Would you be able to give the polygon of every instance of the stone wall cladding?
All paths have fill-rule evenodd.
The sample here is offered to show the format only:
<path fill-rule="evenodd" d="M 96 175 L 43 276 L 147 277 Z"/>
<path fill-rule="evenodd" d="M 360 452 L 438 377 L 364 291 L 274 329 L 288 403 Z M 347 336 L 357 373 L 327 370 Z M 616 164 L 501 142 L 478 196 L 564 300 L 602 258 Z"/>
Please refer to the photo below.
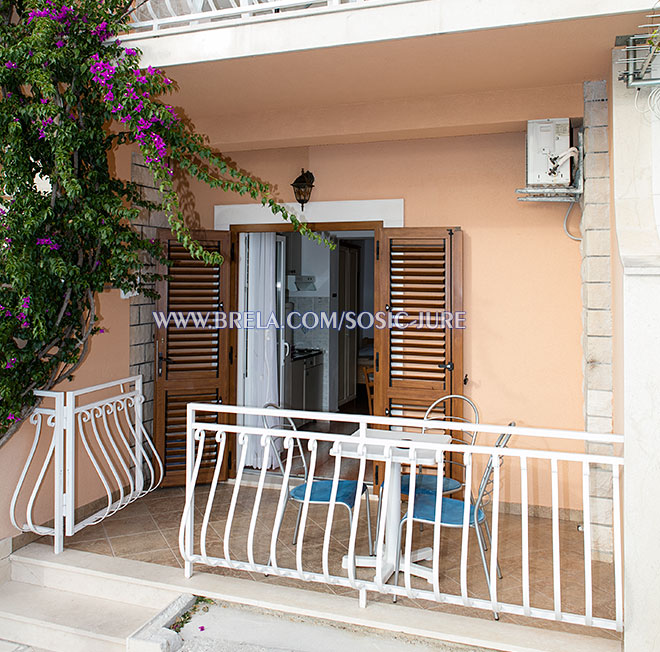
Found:
<path fill-rule="evenodd" d="M 608 121 L 609 117 L 607 81 L 590 81 L 584 83 L 585 171 L 583 204 L 581 253 L 582 257 L 583 334 L 583 358 L 585 409 L 585 429 L 594 433 L 612 433 L 613 390 L 612 379 L 612 329 L 610 257 L 611 249 Z M 590 494 L 592 545 L 592 554 L 595 560 L 612 562 L 613 551 L 612 520 L 612 474 L 608 467 L 590 466 Z M 588 442 L 586 451 L 596 454 L 613 454 L 612 445 Z"/>
<path fill-rule="evenodd" d="M 144 425 L 148 433 L 153 434 L 154 388 L 154 346 L 155 328 L 152 314 L 156 306 L 153 300 L 142 295 L 130 298 L 130 336 L 129 369 L 131 375 L 141 374 L 143 378 L 143 389 L 145 400 L 143 411 Z M 133 153 L 131 163 L 131 180 L 140 185 L 144 198 L 153 201 L 158 201 L 159 193 L 150 170 L 145 166 L 141 155 Z M 147 238 L 155 238 L 157 234 L 157 227 L 166 226 L 166 217 L 161 213 L 144 211 L 134 223 L 136 228 Z"/>

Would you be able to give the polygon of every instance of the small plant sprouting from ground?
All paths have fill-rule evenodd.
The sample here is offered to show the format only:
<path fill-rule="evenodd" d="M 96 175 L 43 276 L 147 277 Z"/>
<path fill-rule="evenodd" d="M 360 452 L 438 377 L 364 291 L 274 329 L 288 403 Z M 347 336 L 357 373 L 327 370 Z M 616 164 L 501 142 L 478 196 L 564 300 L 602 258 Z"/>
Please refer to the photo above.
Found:
<path fill-rule="evenodd" d="M 191 608 L 191 609 L 179 616 L 169 628 L 176 632 L 180 633 L 184 626 L 189 623 L 193 615 L 200 611 L 204 612 L 208 612 L 210 605 L 214 605 L 215 601 L 209 598 L 202 596 L 196 596 L 195 604 Z"/>

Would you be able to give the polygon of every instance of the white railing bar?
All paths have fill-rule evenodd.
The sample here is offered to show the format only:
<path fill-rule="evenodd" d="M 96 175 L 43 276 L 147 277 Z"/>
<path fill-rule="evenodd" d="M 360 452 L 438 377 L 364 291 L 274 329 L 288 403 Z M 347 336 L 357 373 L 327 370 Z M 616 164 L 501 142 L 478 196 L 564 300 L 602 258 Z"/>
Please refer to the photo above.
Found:
<path fill-rule="evenodd" d="M 239 443 L 241 447 L 241 455 L 236 476 L 236 481 L 233 491 L 223 537 L 223 547 L 225 558 L 232 564 L 230 555 L 229 544 L 230 535 L 240 487 L 240 481 L 244 472 L 247 453 L 247 436 L 243 432 L 239 437 Z"/>
<path fill-rule="evenodd" d="M 498 564 L 499 515 L 500 487 L 500 473 L 501 459 L 498 455 L 491 456 L 494 474 L 493 479 L 493 491 L 491 517 L 492 530 L 491 534 L 490 579 L 491 600 L 493 612 L 498 614 L 497 588 L 498 576 L 497 572 Z M 480 527 L 478 523 L 478 515 L 475 508 L 475 528 Z"/>
<path fill-rule="evenodd" d="M 302 557 L 304 537 L 307 523 L 307 518 L 316 469 L 317 455 L 317 439 L 310 439 L 308 443 L 308 449 L 311 453 L 308 474 L 304 496 L 304 498 L 297 535 L 296 548 L 296 566 L 299 579 L 305 580 L 305 575 L 302 564 Z"/>
<path fill-rule="evenodd" d="M 129 398 L 138 396 L 138 391 L 132 391 L 130 392 L 125 392 L 106 399 L 101 399 L 97 401 L 83 405 L 75 407 L 73 409 L 74 414 L 78 414 L 82 412 L 91 411 L 97 408 L 107 406 L 105 405 L 120 403 Z"/>
<path fill-rule="evenodd" d="M 623 590 L 621 524 L 620 485 L 620 469 L 616 465 L 613 469 L 612 482 L 613 480 L 613 527 L 614 567 L 615 589 L 615 605 L 616 631 L 623 632 Z"/>
<path fill-rule="evenodd" d="M 463 515 L 462 532 L 460 566 L 460 584 L 462 601 L 465 606 L 469 606 L 467 582 L 467 567 L 468 549 L 469 521 L 471 502 L 472 472 L 473 468 L 472 457 L 472 453 L 468 451 L 464 454 L 465 471 L 464 496 L 463 500 L 464 504 Z"/>
<path fill-rule="evenodd" d="M 326 582 L 331 583 L 331 577 L 329 571 L 329 548 L 336 503 L 336 499 L 340 477 L 342 457 L 341 452 L 341 443 L 337 443 L 333 448 L 333 453 L 335 456 L 335 460 L 330 499 L 326 521 L 326 526 L 324 534 L 322 556 L 322 569 Z M 349 573 L 351 568 L 349 565 Z"/>
<path fill-rule="evenodd" d="M 459 452 L 465 453 L 470 452 L 487 455 L 491 455 L 494 451 L 506 457 L 519 457 L 526 456 L 541 459 L 560 459 L 564 461 L 581 462 L 587 459 L 593 464 L 624 465 L 624 458 L 617 456 L 596 455 L 589 453 L 575 453 L 560 451 L 549 451 L 530 449 L 500 448 L 493 446 L 486 446 L 471 444 L 440 443 L 408 440 L 402 438 L 396 441 L 396 447 L 402 449 L 419 449 L 430 452 L 440 451 Z M 196 421 L 193 425 L 197 428 L 204 427 L 208 430 L 224 430 L 235 433 L 246 433 L 260 435 L 268 433 L 279 435 L 289 434 L 291 430 L 269 429 L 253 426 L 243 426 L 227 424 L 220 425 Z M 340 441 L 346 443 L 357 444 L 358 438 L 350 435 L 340 435 L 328 433 L 323 433 L 323 440 L 330 442 Z M 393 440 L 370 437 L 367 445 L 379 447 L 391 446 Z M 318 438 L 319 432 L 299 430 L 295 434 L 302 439 L 310 439 Z"/>
<path fill-rule="evenodd" d="M 77 424 L 74 414 L 75 399 L 67 391 L 66 395 L 65 408 L 61 417 L 64 421 L 67 442 L 66 451 L 66 499 L 65 510 L 66 532 L 67 536 L 72 536 L 76 530 L 75 506 L 76 502 L 76 468 L 77 446 L 76 436 Z"/>
<path fill-rule="evenodd" d="M 112 447 L 115 452 L 121 466 L 124 468 L 128 478 L 129 485 L 132 485 L 132 478 L 123 458 L 119 452 L 114 439 L 111 435 L 108 427 L 106 411 L 104 408 L 101 412 L 103 427 Z M 125 494 L 124 491 L 123 482 L 120 480 L 118 472 L 115 472 L 115 466 L 111 463 L 109 454 L 107 456 L 108 462 L 109 462 L 119 489 L 119 503 L 123 503 Z M 93 422 L 95 431 L 97 430 L 96 423 L 96 418 Z"/>
<path fill-rule="evenodd" d="M 30 418 L 30 422 L 35 425 L 35 435 L 26 461 L 19 478 L 16 488 L 13 493 L 10 505 L 10 519 L 14 527 L 22 531 L 27 531 L 28 527 L 27 523 L 19 525 L 16 518 L 16 505 L 26 476 L 34 456 L 40 438 L 43 419 L 43 411 L 37 408 Z"/>
<path fill-rule="evenodd" d="M 591 627 L 593 614 L 592 611 L 593 590 L 592 583 L 591 552 L 592 539 L 591 532 L 590 477 L 590 467 L 589 462 L 585 461 L 582 466 L 583 482 L 583 521 L 584 543 L 584 565 L 585 587 L 585 610 L 586 624 Z"/>
<path fill-rule="evenodd" d="M 440 552 L 440 546 L 442 526 L 442 514 L 445 468 L 443 451 L 436 454 L 437 469 L 436 478 L 436 495 L 435 518 L 433 537 L 432 562 L 433 576 L 432 574 L 434 599 L 439 602 L 441 598 L 439 579 L 440 569 L 439 570 Z"/>
<path fill-rule="evenodd" d="M 387 508 L 389 498 L 392 468 L 392 450 L 391 443 L 384 449 L 385 464 L 385 468 L 383 480 L 381 486 L 383 493 L 381 500 L 380 522 L 376 536 L 376 585 L 380 593 L 384 592 L 383 577 L 383 563 L 386 550 L 385 533 L 389 510 Z"/>
<path fill-rule="evenodd" d="M 130 446 L 124 436 L 123 429 L 119 422 L 118 413 L 118 409 L 113 409 L 112 412 L 113 418 L 118 434 L 126 449 L 128 455 L 133 464 L 137 466 L 138 464 L 137 460 L 132 451 Z M 120 454 L 112 436 L 111 441 L 122 466 L 128 478 L 129 484 L 130 495 L 133 495 L 135 490 L 135 484 L 132 473 L 128 467 L 122 454 Z M 107 410 L 104 409 L 103 413 L 104 427 L 108 435 L 110 430 L 107 421 Z"/>
<path fill-rule="evenodd" d="M 521 499 L 522 553 L 522 577 L 523 599 L 523 613 L 527 616 L 531 616 L 530 601 L 530 586 L 529 563 L 529 507 L 528 486 L 527 463 L 527 457 L 523 455 L 520 459 L 521 477 Z"/>
<path fill-rule="evenodd" d="M 560 564 L 559 514 L 558 470 L 557 459 L 551 459 L 551 476 L 552 522 L 553 556 L 553 590 L 555 617 L 557 620 L 561 619 L 561 587 Z"/>
<path fill-rule="evenodd" d="M 224 459 L 224 454 L 226 442 L 226 433 L 222 433 L 220 436 L 216 435 L 216 443 L 218 447 L 217 459 L 213 475 L 203 519 L 200 537 L 200 548 L 202 556 L 208 565 L 207 542 L 207 533 L 219 478 L 220 473 Z"/>
<path fill-rule="evenodd" d="M 56 398 L 60 393 L 60 392 L 44 390 L 33 390 L 33 395 L 46 398 Z M 39 407 L 34 411 L 43 411 L 45 408 Z"/>
<path fill-rule="evenodd" d="M 366 455 L 362 454 L 360 460 L 354 506 L 352 512 L 348 554 L 348 574 L 352 584 L 353 588 L 357 589 L 361 588 L 362 584 L 356 581 L 356 573 L 355 552 L 357 533 L 362 502 L 362 491 L 364 480 L 366 465 Z M 358 451 L 364 453 L 364 443 L 361 442 L 358 446 Z M 370 507 L 367 499 L 367 509 L 370 509 Z"/>
<path fill-rule="evenodd" d="M 404 583 L 408 597 L 412 598 L 411 570 L 412 558 L 412 541 L 414 529 L 414 520 L 416 496 L 416 488 L 417 462 L 415 452 L 412 448 L 409 452 L 409 470 L 409 480 L 408 503 L 407 507 L 408 513 L 408 518 L 406 524 L 405 557 L 404 555 Z"/>
<path fill-rule="evenodd" d="M 34 524 L 32 515 L 35 499 L 41 487 L 42 482 L 53 455 L 55 447 L 55 437 L 53 437 L 50 444 L 44 461 L 41 468 L 33 490 L 29 499 L 26 512 L 28 528 L 32 531 L 41 534 L 47 534 L 54 533 L 54 528 L 48 528 L 44 526 L 39 526 Z"/>
<path fill-rule="evenodd" d="M 331 413 L 313 411 L 269 408 L 269 412 L 264 412 L 264 408 L 258 408 L 218 404 L 191 403 L 192 409 L 207 412 L 217 412 L 240 415 L 263 415 L 287 417 L 308 420 L 318 420 L 345 423 L 364 423 L 368 425 L 409 426 L 419 428 L 423 427 L 447 430 L 467 431 L 471 432 L 475 430 L 474 424 L 432 419 L 425 420 L 420 418 L 388 417 L 367 415 Z M 585 440 L 602 443 L 624 443 L 624 435 L 591 433 L 580 431 L 501 425 L 484 424 L 480 423 L 478 427 L 478 432 L 500 435 L 505 434 L 520 436 L 543 437 L 551 437 L 557 439 L 566 439 Z"/>
<path fill-rule="evenodd" d="M 99 465 L 98 461 L 91 449 L 84 427 L 83 423 L 90 420 L 83 421 L 85 416 L 89 417 L 89 413 L 79 413 L 77 421 L 79 433 L 85 450 L 101 481 L 106 492 L 108 502 L 103 518 L 109 514 L 111 510 L 113 502 L 112 497 L 112 492 L 107 480 Z"/>
<path fill-rule="evenodd" d="M 210 557 L 211 565 L 227 568 L 250 571 L 252 566 L 248 563 L 234 560 L 229 563 L 226 559 Z M 552 621 L 557 620 L 554 611 L 535 607 L 530 607 L 530 616 Z M 570 624 L 585 625 L 585 616 L 578 614 L 562 613 L 558 621 Z M 500 602 L 498 606 L 500 612 L 509 613 L 513 615 L 525 615 L 522 606 L 513 604 Z M 470 606 L 489 611 L 492 611 L 492 604 L 490 599 L 470 598 Z M 608 619 L 595 617 L 591 626 L 600 628 L 614 630 L 616 621 Z M 442 602 L 460 606 L 464 606 L 462 598 L 456 595 L 443 593 L 440 597 Z M 429 600 L 433 600 L 434 595 L 432 591 L 412 588 L 412 594 L 414 598 Z M 407 596 L 407 591 L 405 587 L 397 587 L 387 584 L 388 593 L 400 596 Z M 313 572 L 306 572 L 307 580 L 324 583 L 323 573 Z M 270 565 L 256 564 L 257 571 L 264 574 L 275 574 L 274 568 Z M 336 576 L 336 585 L 352 588 L 349 578 Z M 376 590 L 375 581 L 365 580 L 361 582 L 366 590 Z M 191 556 L 191 562 L 196 563 L 204 562 L 201 556 L 196 554 Z M 292 575 L 279 568 L 278 576 L 287 577 L 295 576 L 295 571 Z"/>
<path fill-rule="evenodd" d="M 255 563 L 254 558 L 254 534 L 256 527 L 258 515 L 259 512 L 266 474 L 268 470 L 268 460 L 270 453 L 270 449 L 271 435 L 263 435 L 260 442 L 263 450 L 262 464 L 255 496 L 248 532 L 247 543 L 246 542 L 248 560 L 253 567 Z"/>
<path fill-rule="evenodd" d="M 76 390 L 72 390 L 66 393 L 70 396 L 76 397 L 109 388 L 124 384 L 135 383 L 138 376 L 130 376 L 122 379 L 83 388 Z"/>
<path fill-rule="evenodd" d="M 276 559 L 277 549 L 277 542 L 289 496 L 289 482 L 296 442 L 290 433 L 284 440 L 283 445 L 287 452 L 287 459 L 283 474 L 282 481 L 271 541 L 270 554 L 270 562 L 277 572 L 278 567 Z"/>

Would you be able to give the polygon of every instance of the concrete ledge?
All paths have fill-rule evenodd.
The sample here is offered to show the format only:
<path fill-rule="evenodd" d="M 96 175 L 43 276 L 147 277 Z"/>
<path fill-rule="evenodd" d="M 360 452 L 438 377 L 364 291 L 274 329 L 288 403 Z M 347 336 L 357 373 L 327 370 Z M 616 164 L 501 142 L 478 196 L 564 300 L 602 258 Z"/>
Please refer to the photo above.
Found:
<path fill-rule="evenodd" d="M 121 579 L 128 585 L 148 586 L 209 597 L 216 600 L 247 605 L 275 611 L 404 634 L 504 652 L 565 652 L 570 649 L 585 652 L 620 652 L 620 642 L 615 640 L 530 627 L 418 609 L 385 603 L 369 603 L 365 609 L 358 609 L 356 598 L 328 594 L 199 572 L 189 579 L 185 578 L 181 569 L 110 557 L 68 549 L 56 557 L 46 545 L 32 544 L 11 557 L 15 560 L 28 563 L 75 568 L 76 573 Z"/>

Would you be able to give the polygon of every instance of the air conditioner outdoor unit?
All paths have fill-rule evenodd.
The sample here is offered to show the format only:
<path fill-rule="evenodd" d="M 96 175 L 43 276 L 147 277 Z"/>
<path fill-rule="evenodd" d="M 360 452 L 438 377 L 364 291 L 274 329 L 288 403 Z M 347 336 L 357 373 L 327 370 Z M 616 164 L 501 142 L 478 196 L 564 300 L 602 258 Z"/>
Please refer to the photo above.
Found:
<path fill-rule="evenodd" d="M 568 118 L 558 119 L 545 119 L 528 121 L 527 132 L 527 186 L 569 186 L 571 182 L 571 160 L 578 150 L 570 146 L 570 122 Z"/>

